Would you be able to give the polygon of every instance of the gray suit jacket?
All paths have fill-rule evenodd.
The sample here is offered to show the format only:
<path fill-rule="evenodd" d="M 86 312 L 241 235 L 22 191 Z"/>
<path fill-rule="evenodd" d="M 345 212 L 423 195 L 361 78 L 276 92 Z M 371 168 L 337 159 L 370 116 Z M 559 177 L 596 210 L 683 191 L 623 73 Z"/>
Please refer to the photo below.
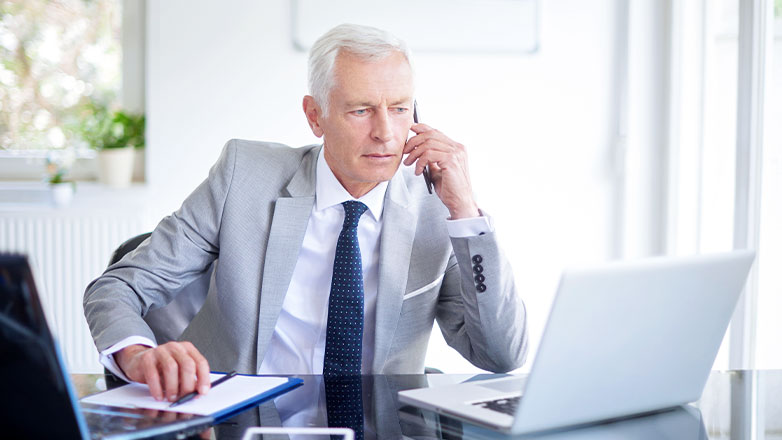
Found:
<path fill-rule="evenodd" d="M 84 298 L 85 315 L 99 352 L 133 334 L 155 339 L 142 317 L 150 310 L 168 304 L 187 284 L 201 275 L 219 256 L 205 304 L 180 337 L 193 343 L 205 356 L 214 370 L 255 373 L 262 362 L 286 294 L 315 198 L 315 174 L 319 145 L 294 149 L 283 145 L 231 139 L 205 181 L 184 201 L 180 209 L 160 222 L 149 239 L 90 284 Z M 423 373 L 426 349 L 435 317 L 448 344 L 480 368 L 503 373 L 522 365 L 526 352 L 525 309 L 516 291 L 511 268 L 498 246 L 494 233 L 468 238 L 449 238 L 445 222 L 449 212 L 436 196 L 428 194 L 422 179 L 406 169 L 390 180 L 385 199 L 381 237 L 373 373 Z M 477 291 L 472 257 L 480 254 L 486 291 Z"/>

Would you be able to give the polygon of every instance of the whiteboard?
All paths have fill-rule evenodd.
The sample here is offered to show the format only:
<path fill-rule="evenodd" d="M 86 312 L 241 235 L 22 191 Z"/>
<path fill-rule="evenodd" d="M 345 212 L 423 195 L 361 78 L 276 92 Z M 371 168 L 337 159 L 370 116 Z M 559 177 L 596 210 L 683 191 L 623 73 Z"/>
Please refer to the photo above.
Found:
<path fill-rule="evenodd" d="M 479 53 L 500 53 L 523 54 L 536 52 L 538 45 L 538 0 L 400 0 L 376 2 L 365 0 L 291 0 L 293 46 L 299 50 L 308 51 L 317 38 L 333 27 L 343 23 L 352 23 L 372 26 L 386 30 L 406 41 L 414 52 Z"/>

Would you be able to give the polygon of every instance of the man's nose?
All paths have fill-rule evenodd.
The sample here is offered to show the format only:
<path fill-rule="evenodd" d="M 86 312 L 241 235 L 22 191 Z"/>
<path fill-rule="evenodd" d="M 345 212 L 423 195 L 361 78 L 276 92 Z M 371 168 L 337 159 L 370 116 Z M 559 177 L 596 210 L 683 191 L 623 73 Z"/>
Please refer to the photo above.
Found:
<path fill-rule="evenodd" d="M 389 116 L 386 112 L 376 112 L 374 116 L 371 135 L 373 139 L 379 142 L 390 142 L 393 138 L 393 133 Z"/>

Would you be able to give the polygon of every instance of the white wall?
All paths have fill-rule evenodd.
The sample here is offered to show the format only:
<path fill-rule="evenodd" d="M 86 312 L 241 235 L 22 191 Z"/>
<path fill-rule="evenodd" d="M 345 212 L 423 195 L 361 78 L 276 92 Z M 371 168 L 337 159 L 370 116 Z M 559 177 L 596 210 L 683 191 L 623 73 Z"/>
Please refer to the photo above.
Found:
<path fill-rule="evenodd" d="M 601 260 L 611 257 L 613 243 L 614 140 L 617 116 L 617 1 L 541 0 L 540 49 L 536 54 L 520 56 L 417 54 L 418 98 L 424 120 L 468 147 L 474 186 L 480 206 L 493 215 L 506 252 L 514 266 L 517 283 L 526 301 L 534 353 L 561 268 L 570 263 Z M 170 212 L 203 179 L 228 138 L 243 138 L 276 141 L 298 146 L 318 141 L 309 131 L 301 110 L 301 98 L 306 92 L 306 54 L 294 51 L 290 39 L 289 1 L 196 1 L 149 2 L 147 102 L 148 122 L 147 176 L 154 193 L 160 195 L 159 212 Z M 427 364 L 451 372 L 475 371 L 469 364 L 434 337 Z"/>

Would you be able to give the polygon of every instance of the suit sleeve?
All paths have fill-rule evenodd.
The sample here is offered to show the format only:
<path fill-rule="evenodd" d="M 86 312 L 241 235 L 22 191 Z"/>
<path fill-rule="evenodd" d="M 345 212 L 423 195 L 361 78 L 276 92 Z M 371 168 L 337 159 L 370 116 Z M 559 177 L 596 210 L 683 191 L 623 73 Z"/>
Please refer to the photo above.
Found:
<path fill-rule="evenodd" d="M 441 289 L 437 309 L 437 320 L 446 342 L 477 367 L 494 372 L 506 372 L 520 367 L 525 360 L 527 348 L 526 315 L 524 304 L 516 289 L 510 264 L 500 250 L 494 232 L 488 232 L 478 236 L 451 238 L 454 253 L 449 262 Z"/>
<path fill-rule="evenodd" d="M 102 351 L 127 337 L 140 336 L 155 341 L 154 335 L 143 319 L 149 310 L 167 305 L 186 286 L 204 273 L 218 256 L 219 246 L 219 233 L 224 206 L 231 184 L 237 152 L 233 142 L 229 140 L 216 164 L 211 169 L 209 175 L 183 203 L 179 210 L 161 221 L 148 239 L 135 250 L 110 267 L 86 288 L 83 304 L 85 316 L 98 350 Z"/>

